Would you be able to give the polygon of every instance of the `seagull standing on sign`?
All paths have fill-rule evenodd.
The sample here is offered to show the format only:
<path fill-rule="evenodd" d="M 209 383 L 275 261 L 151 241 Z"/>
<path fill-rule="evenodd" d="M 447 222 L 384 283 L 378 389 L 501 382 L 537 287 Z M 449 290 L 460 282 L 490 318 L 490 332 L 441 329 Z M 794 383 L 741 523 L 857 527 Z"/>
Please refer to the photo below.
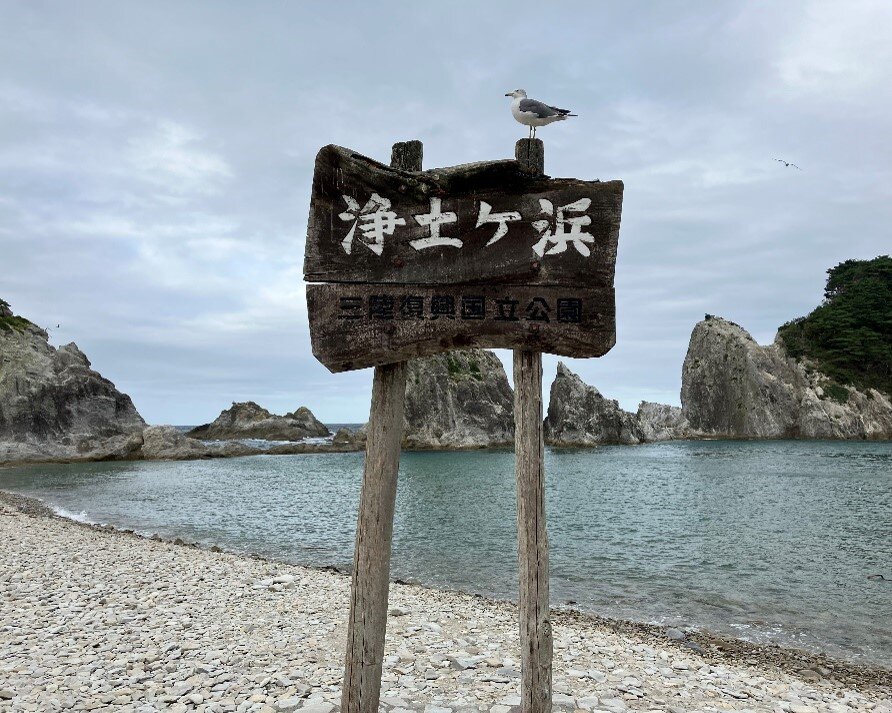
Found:
<path fill-rule="evenodd" d="M 520 123 L 530 127 L 530 138 L 534 138 L 536 128 L 577 115 L 572 114 L 570 110 L 558 108 L 533 99 L 528 99 L 526 91 L 522 89 L 517 89 L 512 92 L 506 93 L 505 96 L 514 98 L 511 104 L 512 115 Z"/>

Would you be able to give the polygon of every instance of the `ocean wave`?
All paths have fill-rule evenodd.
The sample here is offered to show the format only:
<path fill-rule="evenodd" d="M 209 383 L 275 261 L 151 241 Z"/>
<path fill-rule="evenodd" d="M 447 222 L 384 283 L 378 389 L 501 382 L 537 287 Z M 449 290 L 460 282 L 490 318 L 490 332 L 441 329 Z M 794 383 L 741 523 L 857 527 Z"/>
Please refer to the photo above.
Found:
<path fill-rule="evenodd" d="M 286 445 L 314 445 L 329 444 L 333 442 L 334 436 L 333 434 L 322 437 L 309 437 L 298 440 L 272 440 L 256 438 L 216 439 L 202 439 L 202 442 L 211 445 L 217 445 L 234 442 L 262 450 L 267 450 L 274 447 Z"/>
<path fill-rule="evenodd" d="M 86 524 L 102 524 L 89 518 L 85 510 L 78 513 L 72 512 L 60 506 L 48 504 L 54 513 L 58 516 L 67 519 Z"/>

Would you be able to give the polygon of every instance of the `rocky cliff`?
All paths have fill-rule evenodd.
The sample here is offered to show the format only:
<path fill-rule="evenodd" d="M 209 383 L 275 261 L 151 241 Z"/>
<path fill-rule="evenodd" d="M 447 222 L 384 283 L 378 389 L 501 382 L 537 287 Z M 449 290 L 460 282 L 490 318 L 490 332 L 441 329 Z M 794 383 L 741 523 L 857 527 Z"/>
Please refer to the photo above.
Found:
<path fill-rule="evenodd" d="M 493 352 L 480 349 L 469 349 L 409 361 L 407 374 L 404 447 L 415 449 L 466 449 L 510 445 L 514 439 L 513 394 L 502 363 Z"/>
<path fill-rule="evenodd" d="M 92 369 L 89 360 L 73 342 L 57 349 L 49 345 L 47 332 L 20 317 L 14 317 L 4 302 L 0 314 L 0 444 L 0 460 L 4 452 L 25 456 L 29 453 L 53 452 L 61 455 L 88 452 L 104 441 L 114 438 L 126 438 L 141 431 L 146 425 L 128 396 L 117 390 L 113 383 Z"/>
<path fill-rule="evenodd" d="M 634 444 L 646 442 L 688 438 L 694 435 L 678 407 L 648 402 L 642 402 L 635 414 L 621 409 L 617 401 L 605 398 L 596 388 L 585 383 L 562 362 L 559 362 L 556 377 L 551 387 L 548 411 L 544 426 L 546 444 L 558 446 L 594 446 L 600 444 Z"/>
<path fill-rule="evenodd" d="M 695 326 L 683 367 L 681 397 L 684 415 L 694 428 L 710 436 L 742 438 L 892 439 L 892 404 L 888 395 L 874 389 L 860 390 L 835 383 L 807 362 L 791 359 L 779 339 L 769 346 L 760 346 L 740 325 L 709 315 Z"/>
<path fill-rule="evenodd" d="M 664 404 L 643 401 L 639 404 L 635 417 L 639 442 L 654 442 L 695 438 L 700 435 L 684 416 L 681 408 Z"/>
<path fill-rule="evenodd" d="M 545 439 L 548 444 L 563 446 L 592 446 L 602 443 L 638 443 L 635 433 L 634 415 L 621 409 L 617 401 L 605 398 L 596 388 L 585 383 L 562 362 L 559 362 L 555 379 L 551 386 L 549 404 L 544 426 Z"/>
<path fill-rule="evenodd" d="M 240 444 L 208 446 L 185 436 L 172 426 L 147 426 L 128 396 L 120 392 L 113 383 L 92 369 L 89 360 L 73 342 L 57 349 L 49 345 L 47 333 L 24 318 L 13 314 L 7 303 L 0 299 L 0 463 L 132 459 L 176 459 L 221 457 L 257 452 Z"/>
<path fill-rule="evenodd" d="M 307 407 L 301 407 L 291 413 L 281 416 L 275 415 L 253 402 L 232 403 L 231 408 L 222 411 L 218 417 L 211 423 L 196 427 L 187 433 L 189 437 L 208 440 L 243 439 L 260 439 L 282 441 L 296 441 L 311 437 L 322 437 L 330 435 L 328 428 L 317 419 Z"/>

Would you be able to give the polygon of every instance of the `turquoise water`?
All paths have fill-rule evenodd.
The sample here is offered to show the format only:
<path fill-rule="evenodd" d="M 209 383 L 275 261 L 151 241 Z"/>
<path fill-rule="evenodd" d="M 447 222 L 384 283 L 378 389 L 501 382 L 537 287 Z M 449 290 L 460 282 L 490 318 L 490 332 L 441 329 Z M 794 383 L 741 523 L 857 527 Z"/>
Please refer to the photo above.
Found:
<path fill-rule="evenodd" d="M 572 599 L 579 608 L 606 616 L 701 628 L 751 639 L 821 650 L 835 656 L 892 664 L 892 582 L 867 578 L 878 573 L 892 580 L 892 443 L 775 441 L 771 442 L 688 442 L 547 452 L 547 510 L 551 555 L 551 593 L 554 606 Z M 63 512 L 84 519 L 314 565 L 350 566 L 362 465 L 362 453 L 285 456 L 264 456 L 214 461 L 106 463 L 0 469 L 0 488 L 39 497 Z M 401 465 L 394 537 L 392 576 L 504 598 L 516 596 L 516 570 L 513 453 L 507 452 L 404 453 Z"/>

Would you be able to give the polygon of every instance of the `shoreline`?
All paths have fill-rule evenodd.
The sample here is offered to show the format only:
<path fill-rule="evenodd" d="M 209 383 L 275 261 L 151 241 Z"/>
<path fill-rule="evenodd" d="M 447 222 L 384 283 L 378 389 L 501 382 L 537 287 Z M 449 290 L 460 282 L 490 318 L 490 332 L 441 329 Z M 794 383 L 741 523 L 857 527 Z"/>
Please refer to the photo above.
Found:
<path fill-rule="evenodd" d="M 207 448 L 221 448 L 229 444 L 235 444 L 242 449 L 230 452 L 215 450 L 207 452 L 164 457 L 120 457 L 112 455 L 93 456 L 89 455 L 48 456 L 44 458 L 0 461 L 0 469 L 50 465 L 66 465 L 92 463 L 212 460 L 262 456 L 285 456 L 290 455 L 364 453 L 365 443 L 314 443 L 286 442 L 263 449 L 244 445 L 238 440 L 225 441 L 197 441 Z M 591 445 L 555 443 L 545 443 L 546 450 L 561 452 L 578 451 L 596 451 L 602 448 L 636 448 L 673 443 L 738 442 L 770 443 L 775 442 L 852 443 L 877 444 L 892 443 L 892 438 L 760 438 L 759 437 L 707 436 L 624 443 L 603 442 Z M 493 444 L 444 448 L 430 447 L 402 447 L 402 453 L 438 453 L 513 452 L 513 443 Z"/>
<path fill-rule="evenodd" d="M 559 680 L 560 657 L 569 650 L 559 646 L 561 630 L 582 631 L 595 638 L 622 639 L 630 646 L 659 652 L 657 657 L 665 657 L 663 678 L 671 678 L 667 672 L 700 671 L 709 668 L 744 670 L 750 679 L 757 677 L 773 682 L 791 679 L 818 690 L 843 691 L 869 697 L 875 704 L 886 698 L 892 712 L 892 670 L 870 663 L 858 663 L 777 645 L 762 645 L 700 631 L 688 631 L 680 641 L 670 638 L 667 629 L 657 625 L 605 618 L 559 606 L 551 611 L 555 631 L 555 675 Z M 63 537 L 78 532 L 101 538 L 105 547 L 135 547 L 139 553 L 145 546 L 170 548 L 174 557 L 188 564 L 194 558 L 219 557 L 246 567 L 302 573 L 328 593 L 325 598 L 332 599 L 332 589 L 343 597 L 349 594 L 349 575 L 331 569 L 293 565 L 255 555 L 229 553 L 216 546 L 205 548 L 176 539 L 166 540 L 108 526 L 84 523 L 58 515 L 40 500 L 0 490 L 0 514 L 23 518 L 59 528 Z M 516 606 L 513 602 L 396 581 L 391 586 L 391 607 L 407 598 L 428 603 L 445 600 L 461 609 L 485 612 L 485 618 L 498 618 L 511 622 L 507 635 L 515 634 Z M 341 634 L 346 615 L 346 602 L 334 609 L 325 625 Z M 627 697 L 626 706 L 632 708 L 647 696 L 635 697 L 636 687 L 619 683 L 614 693 Z M 343 651 L 336 645 L 328 657 L 337 662 L 332 671 L 338 673 Z M 505 680 L 502 684 L 514 695 L 517 681 L 509 676 L 489 676 Z M 437 617 L 437 607 L 424 606 L 418 613 L 432 621 Z M 584 677 L 569 677 L 571 681 L 597 688 L 600 682 Z M 689 660 L 688 668 L 669 669 L 665 667 L 676 659 Z M 390 626 L 403 623 L 402 617 L 391 617 L 388 632 L 388 654 L 392 645 Z M 729 694 L 730 700 L 753 703 L 752 697 L 738 690 L 742 697 Z M 519 660 L 518 652 L 507 650 L 504 661 Z M 632 689 L 632 693 L 621 692 L 623 687 Z"/>

